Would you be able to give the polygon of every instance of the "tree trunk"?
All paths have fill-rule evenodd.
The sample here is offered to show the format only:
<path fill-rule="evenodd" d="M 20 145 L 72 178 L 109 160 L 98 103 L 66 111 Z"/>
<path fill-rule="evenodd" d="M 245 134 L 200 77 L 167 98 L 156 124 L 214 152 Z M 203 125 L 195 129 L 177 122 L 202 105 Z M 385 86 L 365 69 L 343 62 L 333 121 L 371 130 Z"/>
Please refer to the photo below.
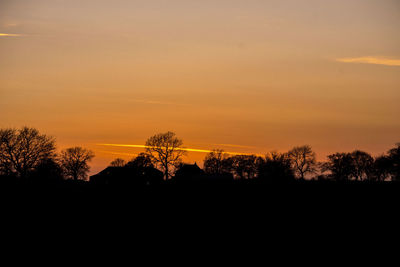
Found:
<path fill-rule="evenodd" d="M 169 177 L 168 163 L 167 165 L 166 163 L 165 168 L 165 180 L 168 181 Z"/>

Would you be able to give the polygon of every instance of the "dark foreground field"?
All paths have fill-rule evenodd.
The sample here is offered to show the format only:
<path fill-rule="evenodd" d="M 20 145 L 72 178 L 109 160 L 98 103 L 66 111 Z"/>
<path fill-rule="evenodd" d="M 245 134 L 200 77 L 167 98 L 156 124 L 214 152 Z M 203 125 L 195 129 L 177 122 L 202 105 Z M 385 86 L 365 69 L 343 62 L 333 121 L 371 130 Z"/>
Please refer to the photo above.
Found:
<path fill-rule="evenodd" d="M 400 182 L 384 182 L 356 181 L 346 182 L 297 180 L 285 183 L 269 183 L 252 180 L 213 183 L 209 182 L 174 183 L 170 182 L 149 186 L 117 185 L 95 184 L 87 182 L 69 180 L 51 183 L 38 183 L 15 181 L 0 181 L 0 194 L 3 204 L 11 204 L 21 202 L 31 203 L 40 202 L 45 205 L 50 205 L 60 203 L 91 203 L 94 208 L 97 204 L 110 205 L 114 204 L 139 206 L 154 205 L 160 207 L 194 205 L 224 204 L 233 208 L 245 205 L 249 208 L 253 207 L 286 205 L 292 207 L 297 206 L 308 206 L 312 207 L 325 204 L 343 206 L 358 205 L 363 208 L 372 207 L 382 205 L 382 208 L 389 205 L 400 204 Z"/>
<path fill-rule="evenodd" d="M 338 257 L 336 250 L 328 249 L 327 245 L 343 252 L 354 250 L 353 240 L 370 248 L 376 246 L 383 248 L 380 243 L 372 241 L 372 237 L 396 239 L 400 198 L 400 184 L 389 182 L 374 183 L 370 182 L 355 182 L 341 183 L 325 181 L 294 181 L 290 183 L 263 183 L 255 181 L 234 181 L 230 183 L 209 183 L 161 184 L 152 186 L 130 187 L 119 185 L 98 185 L 87 182 L 64 181 L 50 184 L 34 184 L 26 182 L 2 182 L 0 189 L 1 212 L 4 232 L 19 246 L 19 240 L 28 240 L 34 248 L 46 234 L 47 246 L 62 243 L 67 240 L 83 251 L 91 247 L 108 255 L 109 251 L 115 249 L 120 252 L 128 249 L 130 254 L 134 243 L 148 254 L 158 249 L 170 255 L 192 252 L 195 245 L 197 254 L 192 260 L 219 253 L 229 247 L 230 255 L 249 251 L 263 257 L 272 250 L 266 248 L 267 245 L 284 254 L 288 251 L 307 251 L 302 255 L 308 257 L 310 249 L 319 249 L 329 254 L 328 259 Z M 278 259 L 282 262 L 287 257 Z"/>

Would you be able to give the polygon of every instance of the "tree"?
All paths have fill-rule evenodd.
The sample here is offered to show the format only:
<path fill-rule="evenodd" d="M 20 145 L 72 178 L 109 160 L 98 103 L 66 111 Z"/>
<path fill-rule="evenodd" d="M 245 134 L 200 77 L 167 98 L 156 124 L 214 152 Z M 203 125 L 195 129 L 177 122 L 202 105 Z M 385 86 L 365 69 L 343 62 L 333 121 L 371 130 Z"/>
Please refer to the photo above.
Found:
<path fill-rule="evenodd" d="M 258 157 L 254 155 L 236 155 L 232 157 L 231 156 L 232 162 L 232 169 L 234 173 L 235 176 L 240 178 L 241 179 L 250 179 L 254 178 L 257 172 L 257 163 Z"/>
<path fill-rule="evenodd" d="M 283 182 L 293 180 L 295 179 L 293 171 L 291 167 L 291 162 L 289 157 L 287 153 L 279 153 L 274 151 L 267 154 L 264 159 L 260 158 L 258 166 L 258 178 L 265 181 L 276 182 Z"/>
<path fill-rule="evenodd" d="M 392 163 L 389 157 L 384 155 L 382 155 L 376 158 L 375 158 L 372 169 L 373 176 L 375 180 L 380 181 L 384 181 L 388 178 L 390 177 L 391 171 Z"/>
<path fill-rule="evenodd" d="M 373 170 L 374 166 L 374 160 L 371 155 L 367 153 L 362 151 L 357 150 L 350 153 L 336 153 L 328 156 L 328 162 L 324 163 L 323 166 L 324 170 L 330 171 L 332 176 L 335 180 L 343 180 L 345 181 L 353 179 L 359 181 L 366 179 L 372 179 Z"/>
<path fill-rule="evenodd" d="M 94 156 L 94 153 L 91 151 L 81 147 L 73 147 L 63 150 L 61 153 L 60 159 L 61 165 L 66 176 L 71 178 L 76 181 L 80 179 L 84 180 L 87 178 L 87 174 L 90 168 L 87 163 L 90 162 Z"/>
<path fill-rule="evenodd" d="M 139 153 L 139 155 L 131 160 L 125 165 L 128 170 L 130 181 L 136 183 L 150 185 L 154 185 L 162 183 L 164 174 L 159 170 L 154 168 L 154 165 L 151 158 L 148 154 L 144 153 Z"/>
<path fill-rule="evenodd" d="M 50 159 L 55 158 L 55 140 L 51 137 L 40 134 L 38 130 L 33 128 L 24 127 L 20 130 L 10 129 L 0 129 L 0 168 L 2 168 L 2 172 L 8 174 L 14 174 L 18 177 L 25 178 L 29 173 L 35 169 L 39 163 L 46 159 Z"/>
<path fill-rule="evenodd" d="M 360 180 L 368 179 L 371 173 L 374 161 L 374 160 L 371 155 L 363 151 L 357 150 L 356 150 L 351 153 L 352 163 L 352 175 L 356 181 Z"/>
<path fill-rule="evenodd" d="M 34 171 L 32 171 L 30 175 L 30 179 L 35 182 L 49 183 L 58 182 L 62 181 L 64 179 L 63 172 L 62 168 L 56 160 L 57 159 L 50 158 L 49 159 L 45 159 L 40 162 L 36 167 Z"/>
<path fill-rule="evenodd" d="M 345 181 L 349 180 L 352 176 L 353 170 L 353 161 L 352 157 L 350 153 L 336 153 L 328 156 L 328 160 L 327 162 L 323 164 L 323 170 L 325 171 L 329 171 L 331 172 L 331 176 L 334 180 L 339 181 Z"/>
<path fill-rule="evenodd" d="M 396 146 L 388 151 L 388 158 L 389 158 L 391 162 L 391 166 L 390 171 L 392 176 L 392 180 L 396 181 L 400 181 L 400 143 L 397 143 Z"/>
<path fill-rule="evenodd" d="M 181 162 L 182 156 L 186 154 L 186 151 L 182 149 L 183 141 L 176 137 L 175 133 L 171 132 L 157 134 L 149 138 L 146 142 L 146 152 L 150 157 L 154 163 L 162 169 L 164 173 L 164 177 L 167 181 L 171 176 L 173 171 Z"/>
<path fill-rule="evenodd" d="M 120 158 L 117 158 L 111 162 L 110 165 L 112 167 L 121 167 L 125 166 L 126 163 L 125 160 L 124 160 Z"/>
<path fill-rule="evenodd" d="M 300 179 L 304 179 L 305 175 L 309 173 L 314 173 L 316 169 L 316 156 L 311 147 L 307 145 L 303 145 L 305 146 L 295 147 L 287 153 L 292 163 L 292 166 L 295 172 Z"/>
<path fill-rule="evenodd" d="M 227 154 L 224 153 L 224 150 L 216 149 L 206 155 L 204 162 L 204 169 L 207 174 L 217 175 L 220 174 L 229 172 L 229 169 L 227 169 L 223 161 L 227 158 Z"/>
<path fill-rule="evenodd" d="M 150 168 L 154 168 L 154 165 L 151 158 L 148 154 L 144 153 L 139 153 L 139 155 L 135 158 L 134 158 L 125 165 L 128 167 L 137 169 Z"/>

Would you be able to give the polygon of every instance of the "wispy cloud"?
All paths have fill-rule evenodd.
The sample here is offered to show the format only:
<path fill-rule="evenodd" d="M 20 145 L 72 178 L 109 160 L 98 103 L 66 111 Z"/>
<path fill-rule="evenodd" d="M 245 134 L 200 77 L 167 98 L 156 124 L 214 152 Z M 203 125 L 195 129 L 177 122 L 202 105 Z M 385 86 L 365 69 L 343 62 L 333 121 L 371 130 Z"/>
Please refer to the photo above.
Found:
<path fill-rule="evenodd" d="M 390 66 L 400 66 L 400 59 L 393 59 L 381 57 L 372 57 L 368 56 L 368 57 L 345 58 L 340 58 L 335 60 L 339 62 L 350 63 L 355 63 L 374 64 Z"/>
<path fill-rule="evenodd" d="M 17 34 L 5 33 L 0 33 L 0 37 L 16 37 L 23 36 L 21 34 Z"/>
<path fill-rule="evenodd" d="M 103 146 L 121 147 L 138 148 L 148 148 L 148 146 L 143 145 L 125 144 L 98 144 L 96 145 Z M 206 149 L 188 148 L 181 148 L 177 150 L 180 150 L 190 152 L 209 153 L 213 151 L 211 150 Z M 223 152 L 230 155 L 250 155 L 250 153 L 229 152 L 228 152 Z"/>

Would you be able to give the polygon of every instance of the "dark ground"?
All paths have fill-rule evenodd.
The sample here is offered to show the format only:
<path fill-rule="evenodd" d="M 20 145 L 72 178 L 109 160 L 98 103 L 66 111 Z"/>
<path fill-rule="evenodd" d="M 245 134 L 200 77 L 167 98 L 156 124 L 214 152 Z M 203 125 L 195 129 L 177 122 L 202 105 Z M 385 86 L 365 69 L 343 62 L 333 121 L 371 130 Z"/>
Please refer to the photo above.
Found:
<path fill-rule="evenodd" d="M 32 204 L 37 202 L 43 205 L 72 204 L 92 205 L 94 207 L 101 205 L 107 206 L 116 205 L 124 206 L 129 205 L 138 207 L 152 205 L 159 207 L 208 206 L 224 205 L 228 208 L 233 209 L 242 207 L 253 208 L 277 207 L 281 205 L 292 208 L 296 206 L 300 207 L 311 208 L 323 205 L 349 208 L 353 205 L 362 208 L 384 207 L 400 203 L 400 183 L 390 182 L 352 182 L 314 181 L 295 181 L 281 184 L 260 182 L 256 180 L 250 181 L 237 181 L 225 183 L 191 183 L 179 184 L 169 183 L 150 186 L 100 185 L 80 181 L 76 182 L 68 180 L 55 183 L 41 183 L 19 182 L 13 181 L 0 183 L 0 196 L 3 204 L 14 204 L 21 203 Z"/>
<path fill-rule="evenodd" d="M 172 258 L 173 262 L 192 263 L 206 261 L 202 264 L 216 263 L 215 256 L 222 265 L 229 259 L 237 264 L 247 265 L 251 262 L 278 260 L 281 264 L 300 261 L 321 263 L 336 262 L 342 264 L 350 254 L 358 261 L 356 249 L 363 249 L 362 259 L 366 259 L 380 250 L 386 252 L 397 247 L 399 223 L 400 183 L 377 183 L 365 182 L 339 183 L 323 181 L 297 181 L 285 184 L 270 184 L 253 181 L 237 181 L 227 184 L 166 184 L 133 188 L 121 186 L 96 185 L 85 182 L 66 181 L 45 185 L 15 182 L 7 183 L 3 182 L 0 187 L 0 195 L 3 241 L 7 240 L 8 248 L 18 248 L 22 246 L 38 250 L 33 257 L 40 257 L 42 252 L 46 259 L 49 252 L 56 253 L 58 262 L 66 262 L 72 256 L 82 255 L 100 260 L 109 255 L 120 255 L 135 262 L 142 255 L 148 263 L 166 262 Z M 120 256 L 113 256 L 110 263 L 115 264 Z M 315 254 L 324 255 L 323 261 L 319 261 Z M 94 255 L 86 253 L 95 250 Z M 13 260 L 21 258 L 21 253 Z"/>

